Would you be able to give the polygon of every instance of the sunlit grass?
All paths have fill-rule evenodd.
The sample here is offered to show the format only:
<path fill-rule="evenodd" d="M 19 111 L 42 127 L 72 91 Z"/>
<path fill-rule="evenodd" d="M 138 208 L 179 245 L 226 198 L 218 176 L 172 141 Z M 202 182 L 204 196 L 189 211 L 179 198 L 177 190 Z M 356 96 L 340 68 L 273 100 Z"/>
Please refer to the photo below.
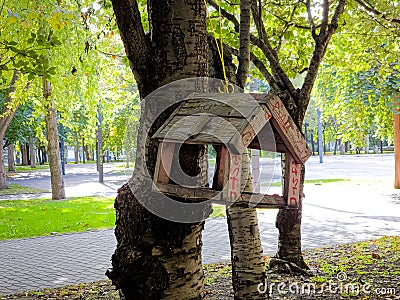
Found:
<path fill-rule="evenodd" d="M 49 169 L 49 165 L 47 164 L 41 165 L 37 164 L 35 168 L 31 168 L 30 165 L 26 166 L 19 165 L 15 165 L 15 172 L 25 172 L 39 170 L 45 170 Z"/>
<path fill-rule="evenodd" d="M 50 235 L 50 234 L 85 231 L 91 229 L 97 229 L 112 228 L 115 223 L 115 212 L 113 207 L 114 199 L 101 197 L 79 197 L 66 200 L 52 200 L 46 199 L 24 200 L 4 200 L 0 202 L 0 240 Z"/>
<path fill-rule="evenodd" d="M 213 205 L 213 211 L 209 217 L 210 218 L 225 217 L 226 215 L 226 207 L 222 205 Z"/>
<path fill-rule="evenodd" d="M 47 190 L 40 189 L 36 188 L 26 187 L 18 184 L 14 184 L 13 182 L 13 184 L 9 184 L 6 189 L 4 189 L 0 190 L 0 196 L 3 195 L 8 195 L 27 194 L 32 194 L 48 192 Z"/>

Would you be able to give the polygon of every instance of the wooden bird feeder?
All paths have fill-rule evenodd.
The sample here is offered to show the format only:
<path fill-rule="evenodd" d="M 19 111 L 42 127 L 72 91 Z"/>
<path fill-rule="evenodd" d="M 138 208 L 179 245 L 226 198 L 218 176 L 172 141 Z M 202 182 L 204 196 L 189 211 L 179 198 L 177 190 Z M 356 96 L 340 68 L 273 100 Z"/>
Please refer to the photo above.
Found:
<path fill-rule="evenodd" d="M 214 202 L 225 204 L 229 202 L 238 206 L 264 208 L 298 207 L 300 199 L 299 191 L 301 167 L 312 154 L 303 136 L 289 115 L 280 99 L 276 96 L 265 94 L 249 94 L 232 93 L 230 94 L 198 94 L 183 101 L 168 119 L 153 136 L 159 143 L 158 153 L 155 172 L 153 181 L 155 190 L 167 195 L 178 196 L 193 202 L 205 201 L 210 199 Z M 241 191 L 242 154 L 246 152 L 248 148 L 286 153 L 285 183 L 282 196 L 247 192 Z M 206 187 L 198 187 L 184 186 L 176 184 L 170 179 L 171 169 L 179 147 L 182 143 L 195 144 L 212 144 L 219 151 L 216 166 L 218 172 L 213 179 L 218 181 L 215 186 L 223 187 L 222 191 Z M 248 101 L 251 96 L 257 101 Z"/>

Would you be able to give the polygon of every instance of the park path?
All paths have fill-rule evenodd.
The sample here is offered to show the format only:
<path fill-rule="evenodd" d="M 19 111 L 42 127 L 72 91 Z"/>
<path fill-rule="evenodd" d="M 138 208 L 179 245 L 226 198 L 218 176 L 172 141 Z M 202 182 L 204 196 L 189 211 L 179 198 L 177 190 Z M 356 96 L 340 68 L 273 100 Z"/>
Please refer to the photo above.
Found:
<path fill-rule="evenodd" d="M 393 157 L 388 155 L 375 157 L 371 155 L 367 157 L 356 157 L 326 158 L 324 164 L 320 164 L 316 158 L 311 158 L 307 164 L 308 179 L 317 178 L 333 178 L 352 179 L 348 182 L 325 183 L 320 185 L 306 184 L 303 212 L 302 240 L 304 249 L 351 242 L 379 237 L 383 235 L 400 235 L 400 218 L 399 214 L 400 194 L 392 188 L 392 171 Z M 53 287 L 105 279 L 104 271 L 110 267 L 110 258 L 115 248 L 115 240 L 112 229 L 80 233 L 27 239 L 0 241 L 0 265 L 2 269 L 0 277 L 0 294 L 11 294 L 19 291 L 34 290 L 46 287 Z M 225 217 L 206 220 L 203 236 L 203 263 L 210 263 L 229 259 L 229 241 Z M 122 181 L 120 172 L 110 171 L 110 177 L 105 176 L 106 189 L 99 191 L 98 184 L 92 182 L 96 177 L 95 172 L 77 168 L 82 177 L 92 177 L 92 181 L 76 178 L 66 179 L 67 193 L 77 193 L 81 188 L 96 187 L 96 192 L 115 195 L 114 185 L 119 186 Z M 264 254 L 274 254 L 277 246 L 277 231 L 274 225 L 276 210 L 259 211 L 259 222 Z M 33 179 L 14 180 L 18 183 L 34 183 Z M 110 184 L 108 178 L 112 179 Z"/>

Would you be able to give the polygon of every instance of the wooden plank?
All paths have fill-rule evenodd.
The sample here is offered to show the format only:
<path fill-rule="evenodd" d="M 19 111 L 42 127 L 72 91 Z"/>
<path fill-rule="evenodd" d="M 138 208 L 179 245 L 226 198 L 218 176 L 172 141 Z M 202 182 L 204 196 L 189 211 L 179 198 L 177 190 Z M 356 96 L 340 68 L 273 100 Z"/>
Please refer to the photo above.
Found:
<path fill-rule="evenodd" d="M 229 175 L 229 180 L 227 184 L 228 189 L 227 192 L 227 198 L 229 202 L 233 202 L 237 200 L 240 196 L 241 192 L 241 180 L 242 158 L 242 154 L 230 154 Z"/>
<path fill-rule="evenodd" d="M 225 187 L 228 181 L 229 177 L 229 153 L 227 149 L 223 144 L 220 151 L 219 158 L 220 158 L 218 163 L 219 165 L 217 177 L 217 186 L 222 188 L 221 189 L 222 191 L 223 187 Z"/>
<path fill-rule="evenodd" d="M 244 131 L 239 131 L 240 135 L 235 135 L 229 143 L 236 149 L 238 153 L 244 153 L 250 144 L 258 134 L 265 126 L 271 117 L 271 115 L 267 108 L 263 105 L 256 109 L 254 114 L 243 130 Z"/>
<path fill-rule="evenodd" d="M 292 154 L 288 153 L 286 155 L 285 175 L 285 179 L 283 195 L 286 200 L 289 207 L 298 207 L 300 200 L 300 182 L 301 170 L 302 164 L 297 163 L 295 159 L 290 155 Z"/>
<path fill-rule="evenodd" d="M 222 201 L 222 192 L 213 190 L 212 189 L 199 187 L 193 188 L 170 184 L 165 184 L 157 183 L 156 186 L 159 191 L 167 195 L 182 197 L 182 198 L 190 200 L 193 202 L 199 202 L 208 200 L 212 199 L 216 201 Z"/>
<path fill-rule="evenodd" d="M 251 96 L 260 104 L 266 104 L 270 99 L 271 98 L 275 96 L 276 95 L 271 94 L 257 93 L 250 93 Z"/>
<path fill-rule="evenodd" d="M 242 139 L 242 143 L 245 148 L 249 147 L 248 146 L 254 138 L 254 137 L 258 135 L 261 130 L 265 127 L 267 123 L 271 118 L 272 117 L 270 113 L 267 108 L 263 105 L 259 107 L 258 112 L 248 125 L 244 131 L 241 138 Z"/>
<path fill-rule="evenodd" d="M 195 136 L 201 133 L 203 128 L 207 125 L 208 122 L 210 122 L 211 116 L 206 114 L 201 114 L 199 118 L 197 118 L 196 122 L 190 127 L 188 132 L 187 135 L 190 136 Z"/>
<path fill-rule="evenodd" d="M 153 135 L 152 138 L 157 138 L 165 128 L 168 124 L 170 124 L 175 117 L 178 111 L 179 111 L 179 107 L 183 105 L 185 103 L 180 103 L 178 106 L 168 118 L 158 129 Z"/>
<path fill-rule="evenodd" d="M 158 183 L 156 186 L 161 193 L 172 196 L 178 196 L 195 203 L 210 200 L 214 203 L 224 205 L 232 205 L 232 203 L 227 201 L 222 197 L 222 193 L 208 188 L 190 188 L 177 185 L 169 184 L 162 184 Z M 286 206 L 286 203 L 283 197 L 279 195 L 268 195 L 253 193 L 244 192 L 244 193 L 240 195 L 233 205 L 241 207 L 273 208 L 282 208 Z"/>
<path fill-rule="evenodd" d="M 170 178 L 170 174 L 175 148 L 175 143 L 164 142 L 160 142 L 158 149 L 157 161 L 156 164 L 154 178 L 154 182 L 157 183 L 161 183 L 166 184 L 168 183 Z"/>
<path fill-rule="evenodd" d="M 311 151 L 308 147 L 306 142 L 304 138 L 291 118 L 288 112 L 279 98 L 275 96 L 269 99 L 267 103 L 268 108 L 273 116 L 272 121 L 276 129 L 282 138 L 282 139 L 298 163 L 305 163 L 311 155 Z"/>
<path fill-rule="evenodd" d="M 162 142 L 160 142 L 158 146 L 157 155 L 157 159 L 156 163 L 155 168 L 153 179 L 153 183 L 156 184 L 157 184 L 158 179 L 159 175 L 161 161 L 162 149 Z"/>
<path fill-rule="evenodd" d="M 251 115 L 253 111 L 258 105 L 249 94 L 241 93 L 207 93 L 205 94 L 192 95 L 183 105 L 179 107 L 177 114 L 182 115 L 191 115 L 201 113 L 208 113 L 218 115 L 224 117 L 247 118 Z"/>
<path fill-rule="evenodd" d="M 227 144 L 236 133 L 246 126 L 246 120 L 238 119 L 226 119 L 216 116 L 210 116 L 209 122 L 204 123 L 204 116 L 202 119 L 201 115 L 195 115 L 191 116 L 175 116 L 172 121 L 154 135 L 153 138 L 166 139 L 171 141 L 192 143 L 199 144 L 219 144 L 223 143 Z M 194 137 L 192 128 L 198 128 L 196 124 L 204 125 L 201 129 L 197 131 Z"/>
<path fill-rule="evenodd" d="M 270 195 L 263 194 L 257 193 L 243 192 L 241 195 L 234 204 L 236 206 L 242 206 L 246 204 L 248 205 L 245 207 L 255 207 L 274 208 L 278 208 L 286 206 L 286 202 L 283 196 L 277 195 L 278 194 Z"/>

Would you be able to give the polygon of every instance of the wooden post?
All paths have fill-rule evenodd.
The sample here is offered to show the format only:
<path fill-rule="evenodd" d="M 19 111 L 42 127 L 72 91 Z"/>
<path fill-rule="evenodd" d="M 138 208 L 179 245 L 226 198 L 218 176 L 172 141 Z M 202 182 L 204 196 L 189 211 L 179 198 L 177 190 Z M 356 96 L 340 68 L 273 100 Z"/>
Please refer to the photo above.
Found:
<path fill-rule="evenodd" d="M 226 185 L 229 179 L 229 154 L 228 150 L 225 145 L 221 145 L 220 148 L 219 152 L 217 156 L 218 159 L 217 164 L 218 164 L 217 169 L 217 175 L 216 177 L 217 183 L 213 185 L 215 186 L 217 190 L 223 190 L 223 189 Z M 225 198 L 227 199 L 227 195 Z"/>
<path fill-rule="evenodd" d="M 157 161 L 156 164 L 154 178 L 154 183 L 168 184 L 170 178 L 170 174 L 175 148 L 175 143 L 165 142 L 160 142 L 158 149 Z"/>
<path fill-rule="evenodd" d="M 234 202 L 240 197 L 241 191 L 240 192 L 241 186 L 241 181 L 242 159 L 242 154 L 234 155 L 236 154 L 230 154 L 229 178 L 228 185 L 228 199 L 226 199 L 230 202 Z"/>
<path fill-rule="evenodd" d="M 283 196 L 287 201 L 287 205 L 291 207 L 298 207 L 300 200 L 300 184 L 301 168 L 301 164 L 297 163 L 294 159 L 290 153 L 286 153 L 286 162 L 285 173 L 284 192 Z"/>

